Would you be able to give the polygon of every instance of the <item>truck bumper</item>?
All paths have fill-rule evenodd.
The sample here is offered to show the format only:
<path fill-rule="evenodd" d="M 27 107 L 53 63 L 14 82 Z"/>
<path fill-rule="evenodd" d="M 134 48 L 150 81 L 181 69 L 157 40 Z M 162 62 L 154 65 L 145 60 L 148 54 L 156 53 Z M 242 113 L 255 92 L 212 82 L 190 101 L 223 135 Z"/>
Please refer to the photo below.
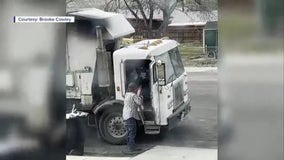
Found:
<path fill-rule="evenodd" d="M 169 130 L 173 128 L 177 125 L 177 123 L 181 121 L 190 111 L 191 110 L 190 101 L 189 101 L 185 103 L 184 103 L 174 111 L 172 115 L 169 116 L 167 120 L 168 122 L 168 128 Z"/>

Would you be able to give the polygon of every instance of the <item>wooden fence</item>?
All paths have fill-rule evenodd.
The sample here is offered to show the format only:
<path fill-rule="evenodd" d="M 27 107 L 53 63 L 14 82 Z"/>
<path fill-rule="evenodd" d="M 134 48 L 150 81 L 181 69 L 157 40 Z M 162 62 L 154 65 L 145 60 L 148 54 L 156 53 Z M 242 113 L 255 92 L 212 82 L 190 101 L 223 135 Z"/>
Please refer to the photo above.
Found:
<path fill-rule="evenodd" d="M 153 30 L 150 32 L 149 32 L 146 30 L 141 31 L 137 32 L 130 36 L 137 37 L 138 37 L 142 39 L 153 38 L 157 38 L 168 37 L 177 41 L 180 43 L 187 43 L 198 42 L 202 43 L 203 39 L 203 30 L 204 26 L 177 26 L 173 27 L 169 27 L 166 33 L 164 34 L 159 33 L 158 30 Z"/>

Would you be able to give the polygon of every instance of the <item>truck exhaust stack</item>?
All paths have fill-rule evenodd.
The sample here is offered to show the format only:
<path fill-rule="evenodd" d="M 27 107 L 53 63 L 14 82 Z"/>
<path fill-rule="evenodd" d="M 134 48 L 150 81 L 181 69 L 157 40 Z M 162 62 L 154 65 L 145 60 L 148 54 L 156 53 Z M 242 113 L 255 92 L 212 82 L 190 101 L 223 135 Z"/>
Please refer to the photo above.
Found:
<path fill-rule="evenodd" d="M 101 26 L 96 26 L 96 32 L 98 43 L 98 49 L 102 49 L 103 51 L 104 47 L 102 35 L 102 30 Z"/>
<path fill-rule="evenodd" d="M 96 26 L 96 32 L 98 43 L 98 47 L 96 50 L 97 56 L 96 67 L 97 67 L 96 69 L 98 73 L 98 83 L 99 87 L 110 87 L 110 73 L 109 69 L 110 63 L 109 64 L 110 60 L 109 57 L 111 56 L 109 54 L 106 50 L 103 43 L 102 30 L 101 26 Z"/>

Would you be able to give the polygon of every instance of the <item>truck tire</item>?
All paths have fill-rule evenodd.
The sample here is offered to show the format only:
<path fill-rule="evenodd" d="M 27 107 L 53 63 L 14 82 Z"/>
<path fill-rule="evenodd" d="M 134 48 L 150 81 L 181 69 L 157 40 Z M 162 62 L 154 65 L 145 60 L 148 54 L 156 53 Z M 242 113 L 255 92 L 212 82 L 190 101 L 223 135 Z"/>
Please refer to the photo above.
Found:
<path fill-rule="evenodd" d="M 126 142 L 127 133 L 127 129 L 124 122 L 123 121 L 122 115 L 122 111 L 118 109 L 113 109 L 111 110 L 107 110 L 103 112 L 99 119 L 99 128 L 101 135 L 102 133 L 101 137 L 107 142 L 113 144 L 125 144 Z"/>

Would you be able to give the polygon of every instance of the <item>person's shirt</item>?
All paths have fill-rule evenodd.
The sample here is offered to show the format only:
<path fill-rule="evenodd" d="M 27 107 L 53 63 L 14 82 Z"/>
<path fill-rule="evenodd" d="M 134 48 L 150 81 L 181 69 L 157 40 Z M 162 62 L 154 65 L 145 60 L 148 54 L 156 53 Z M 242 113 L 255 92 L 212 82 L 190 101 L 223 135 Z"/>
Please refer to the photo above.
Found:
<path fill-rule="evenodd" d="M 141 105 L 142 101 L 141 98 L 134 93 L 132 92 L 126 92 L 125 97 L 123 111 L 123 119 L 126 120 L 130 118 L 134 118 L 138 120 L 140 120 L 139 115 L 137 110 L 139 105 Z"/>

